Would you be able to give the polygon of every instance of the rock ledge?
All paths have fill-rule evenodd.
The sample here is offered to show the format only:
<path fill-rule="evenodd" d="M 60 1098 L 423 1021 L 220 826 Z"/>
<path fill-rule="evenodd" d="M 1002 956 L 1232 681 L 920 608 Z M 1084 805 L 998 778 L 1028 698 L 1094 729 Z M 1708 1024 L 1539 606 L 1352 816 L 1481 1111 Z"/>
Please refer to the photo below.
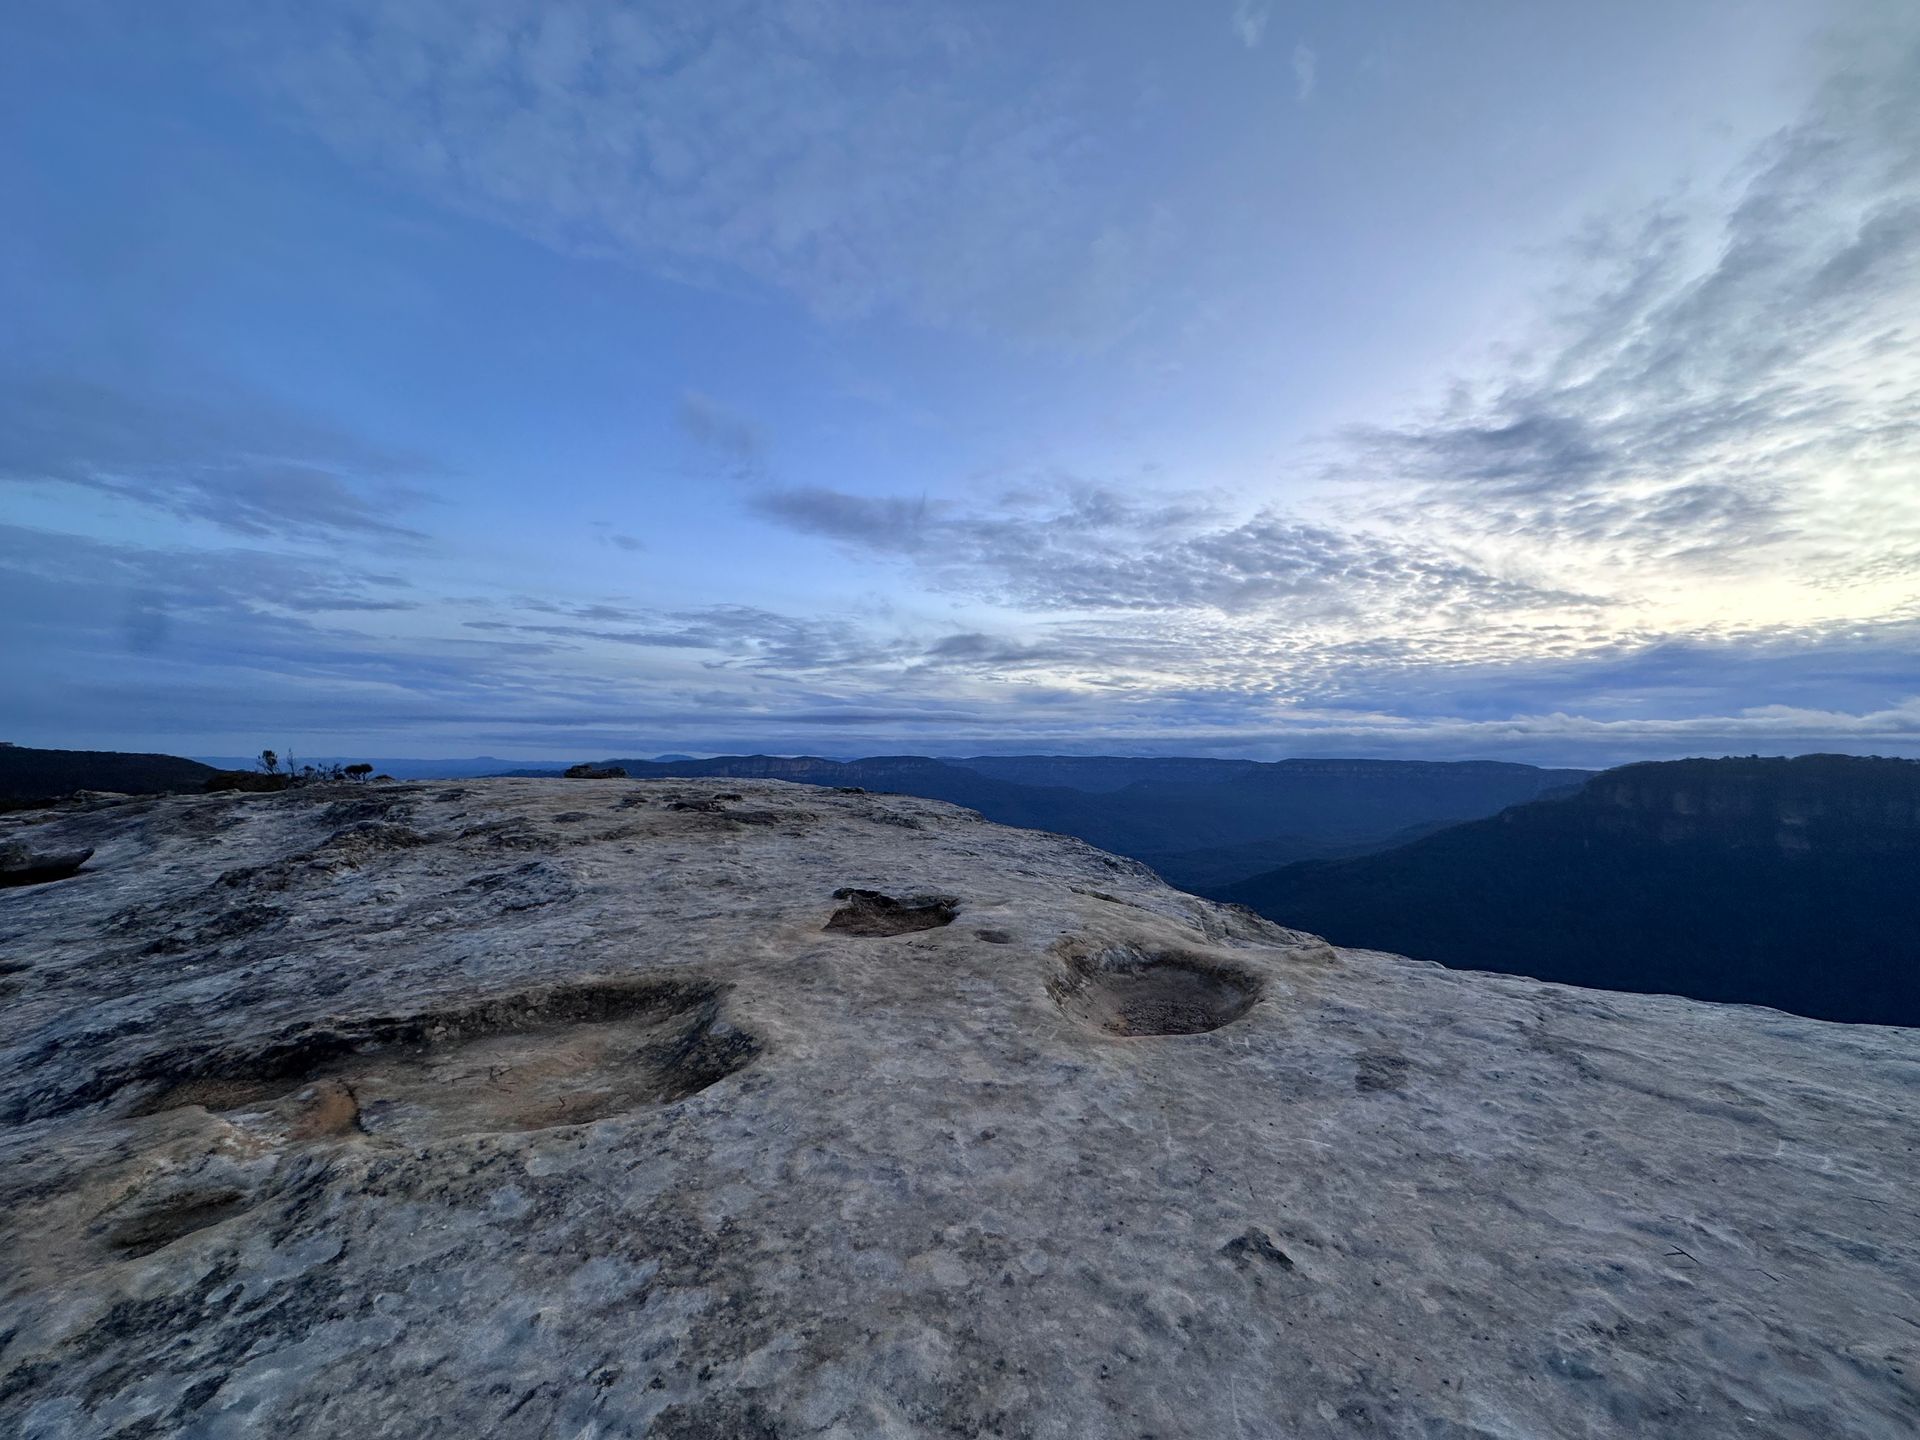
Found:
<path fill-rule="evenodd" d="M 68 878 L 0 890 L 0 1254 L 0 1432 L 42 1439 L 123 1436 L 1190 1437 L 1888 1436 L 1920 1432 L 1920 1035 L 1665 999 L 1599 994 L 1347 951 L 1168 889 L 1139 865 L 933 802 L 779 783 L 550 779 L 127 800 L 0 823 L 0 844 L 92 860 Z"/>

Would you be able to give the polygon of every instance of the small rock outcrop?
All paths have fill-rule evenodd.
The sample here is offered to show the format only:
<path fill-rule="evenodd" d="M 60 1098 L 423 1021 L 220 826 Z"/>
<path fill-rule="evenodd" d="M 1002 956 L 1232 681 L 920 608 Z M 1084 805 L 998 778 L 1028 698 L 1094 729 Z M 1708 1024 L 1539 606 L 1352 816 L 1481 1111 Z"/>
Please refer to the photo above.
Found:
<path fill-rule="evenodd" d="M 32 885 L 66 878 L 78 872 L 93 854 L 92 848 L 53 851 L 39 850 L 18 842 L 11 842 L 0 846 L 0 887 Z"/>
<path fill-rule="evenodd" d="M 833 898 L 844 902 L 829 918 L 824 928 L 830 932 L 873 937 L 892 936 L 936 928 L 950 924 L 958 913 L 959 900 L 944 896 L 919 896 L 897 899 L 875 890 L 844 888 L 834 891 Z"/>
<path fill-rule="evenodd" d="M 1352 951 L 1168 888 L 1143 869 L 1056 835 L 1002 828 L 940 802 L 754 780 L 650 780 L 602 790 L 551 777 L 130 799 L 0 818 L 7 854 L 90 858 L 80 880 L 0 891 L 0 1431 L 36 1440 L 387 1434 L 426 1437 L 1393 1437 L 1397 1440 L 1897 1436 L 1920 1429 L 1920 1034 L 1661 998 L 1589 992 Z"/>
<path fill-rule="evenodd" d="M 584 762 L 567 768 L 564 772 L 564 778 L 577 779 L 603 779 L 626 778 L 628 771 L 619 765 L 599 766 Z"/>

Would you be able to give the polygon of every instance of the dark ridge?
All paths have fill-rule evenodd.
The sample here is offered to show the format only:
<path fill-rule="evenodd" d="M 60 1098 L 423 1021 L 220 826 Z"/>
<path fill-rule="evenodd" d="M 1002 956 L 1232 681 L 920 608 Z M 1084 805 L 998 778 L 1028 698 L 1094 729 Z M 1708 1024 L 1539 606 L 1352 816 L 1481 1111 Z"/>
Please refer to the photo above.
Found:
<path fill-rule="evenodd" d="M 1603 773 L 1572 795 L 1524 804 L 1378 854 L 1294 864 L 1215 892 L 1279 922 L 1320 933 L 1338 944 L 1392 951 L 1453 966 L 1610 989 L 1757 1004 L 1829 1020 L 1920 1026 L 1920 761 L 1815 755 L 1638 764 Z"/>
<path fill-rule="evenodd" d="M 0 810 L 32 808 L 53 803 L 81 789 L 136 794 L 199 792 L 216 772 L 211 766 L 173 755 L 43 749 L 0 744 Z"/>

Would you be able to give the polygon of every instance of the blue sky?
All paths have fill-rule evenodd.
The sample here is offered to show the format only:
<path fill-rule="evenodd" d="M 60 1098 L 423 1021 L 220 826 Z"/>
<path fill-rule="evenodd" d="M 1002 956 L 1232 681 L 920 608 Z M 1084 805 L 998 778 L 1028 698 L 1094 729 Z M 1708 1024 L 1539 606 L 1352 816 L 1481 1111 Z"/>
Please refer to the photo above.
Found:
<path fill-rule="evenodd" d="M 1593 762 L 1689 753 L 1920 750 L 1920 11 L 1905 3 L 1315 4 L 560 3 L 556 1 L 76 4 L 23 11 L 0 58 L 0 597 L 0 736 L 24 743 L 226 753 L 572 756 L 671 750 L 1340 753 Z"/>

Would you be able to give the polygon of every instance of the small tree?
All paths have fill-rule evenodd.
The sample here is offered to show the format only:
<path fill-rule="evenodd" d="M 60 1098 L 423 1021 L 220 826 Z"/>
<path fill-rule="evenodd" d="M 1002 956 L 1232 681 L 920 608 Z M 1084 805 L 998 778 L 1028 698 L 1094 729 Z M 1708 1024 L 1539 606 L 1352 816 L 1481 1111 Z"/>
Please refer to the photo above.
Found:
<path fill-rule="evenodd" d="M 356 781 L 364 781 L 372 774 L 373 766 L 366 762 L 359 762 L 345 766 L 344 773 L 349 779 Z"/>
<path fill-rule="evenodd" d="M 271 749 L 263 749 L 258 758 L 257 763 L 262 771 L 269 775 L 277 774 L 279 766 L 279 756 Z"/>

